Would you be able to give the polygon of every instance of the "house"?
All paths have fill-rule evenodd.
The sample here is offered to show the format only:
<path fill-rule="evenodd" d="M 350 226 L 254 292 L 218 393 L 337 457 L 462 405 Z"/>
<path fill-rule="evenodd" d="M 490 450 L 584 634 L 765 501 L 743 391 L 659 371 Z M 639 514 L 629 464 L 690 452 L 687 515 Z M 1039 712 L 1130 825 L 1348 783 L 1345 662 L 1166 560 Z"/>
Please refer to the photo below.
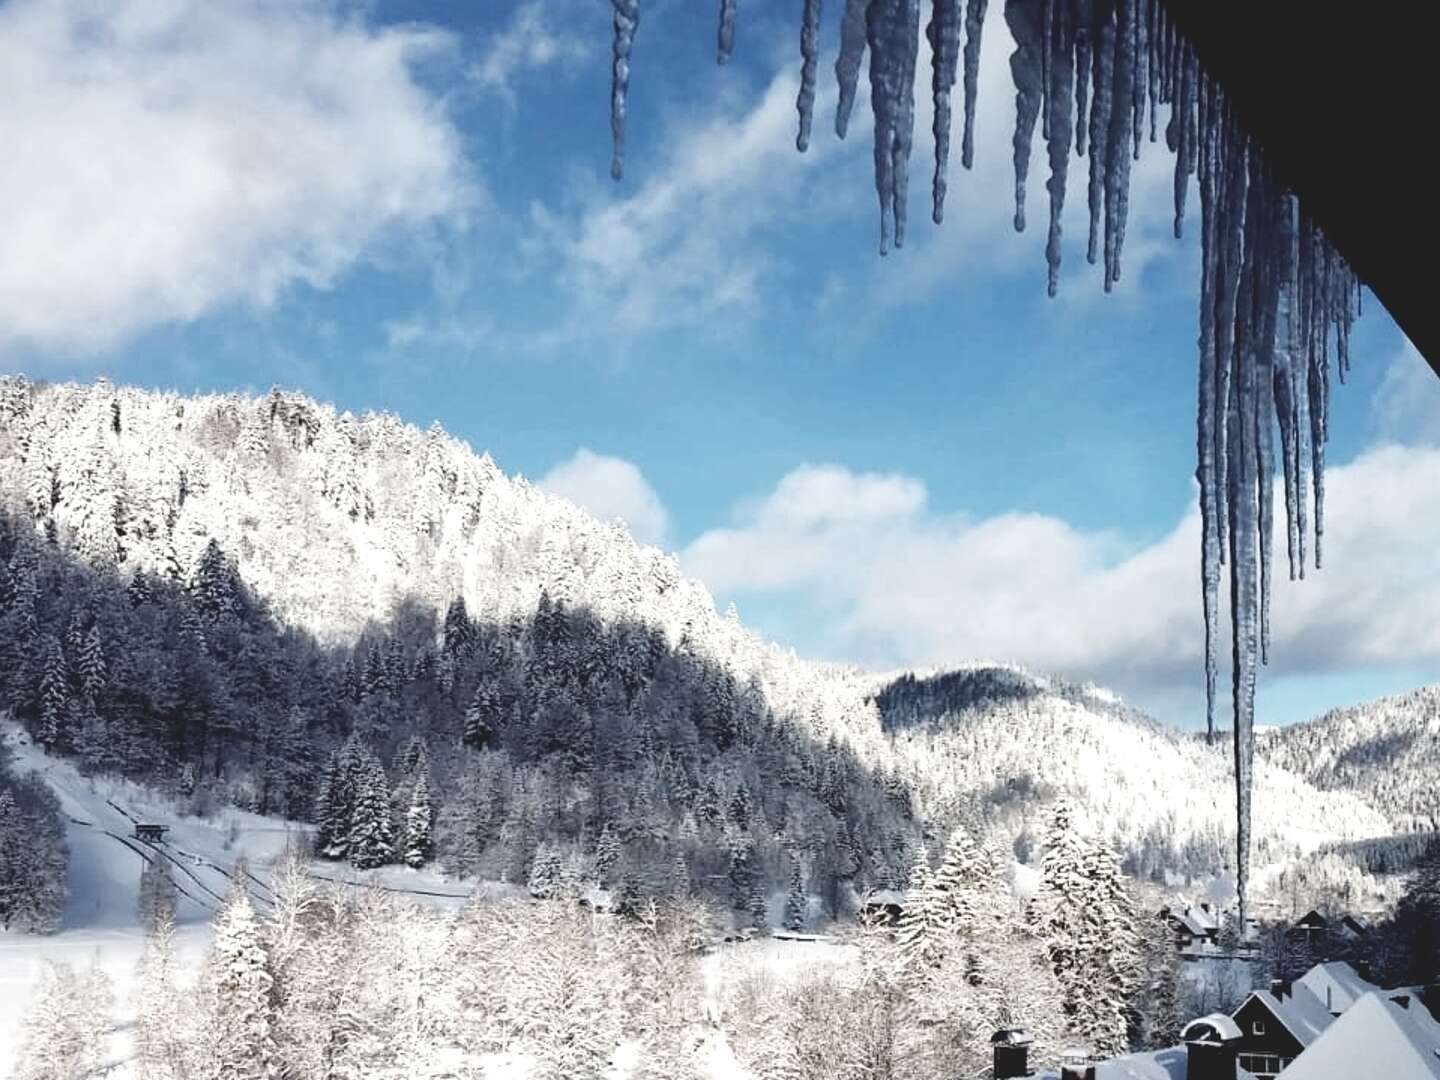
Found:
<path fill-rule="evenodd" d="M 1084 1060 L 1063 1064 L 1059 1070 L 1042 1072 L 1036 1080 L 1150 1080 L 1256 1080 L 1249 1072 L 1237 1064 L 1239 1029 L 1233 1018 L 1220 1014 L 1213 1014 L 1191 1022 L 1182 1033 L 1183 1045 L 1160 1050 L 1133 1054 L 1098 1062 Z M 1002 1075 L 997 1068 L 995 1075 L 998 1080 Z M 1012 1073 L 1015 1077 L 1028 1074 Z"/>
<path fill-rule="evenodd" d="M 152 844 L 165 843 L 165 834 L 168 830 L 168 826 L 157 824 L 149 824 L 135 823 L 133 835 L 135 839 Z"/>
<path fill-rule="evenodd" d="M 862 919 L 879 923 L 883 925 L 898 925 L 906 903 L 907 893 L 896 890 L 872 890 L 861 900 L 860 913 Z"/>
<path fill-rule="evenodd" d="M 1319 1038 L 1334 1018 L 1325 1005 L 1308 987 L 1277 982 L 1270 989 L 1253 991 L 1231 1015 L 1240 1031 L 1237 1062 L 1261 1080 L 1273 1080 Z"/>
<path fill-rule="evenodd" d="M 1330 929 L 1330 922 L 1320 911 L 1312 909 L 1289 927 L 1286 931 L 1286 935 L 1291 941 L 1318 949 L 1323 943 Z"/>
<path fill-rule="evenodd" d="M 1352 1003 L 1284 1074 L 1286 1080 L 1332 1080 L 1351 1077 L 1390 1080 L 1440 1080 L 1440 1024 L 1412 998 L 1403 1004 L 1397 998 L 1410 998 L 1405 993 L 1392 996 L 1382 991 L 1365 993 Z"/>
<path fill-rule="evenodd" d="M 1177 951 L 1184 953 L 1200 952 L 1217 944 L 1221 922 L 1219 913 L 1207 900 L 1182 909 L 1162 908 L 1159 915 L 1171 925 L 1174 932 Z"/>

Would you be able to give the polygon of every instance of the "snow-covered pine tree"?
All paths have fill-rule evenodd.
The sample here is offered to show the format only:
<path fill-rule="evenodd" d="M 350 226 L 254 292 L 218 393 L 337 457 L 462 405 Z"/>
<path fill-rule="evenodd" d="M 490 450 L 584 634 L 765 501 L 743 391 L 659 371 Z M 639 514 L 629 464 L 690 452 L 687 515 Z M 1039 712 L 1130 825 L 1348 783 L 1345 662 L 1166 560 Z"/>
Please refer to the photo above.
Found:
<path fill-rule="evenodd" d="M 238 602 L 232 570 L 217 540 L 213 537 L 208 541 L 200 559 L 191 583 L 191 591 L 197 608 L 208 620 L 215 621 L 234 613 Z"/>
<path fill-rule="evenodd" d="M 136 997 L 135 1046 L 140 1075 L 147 1080 L 186 1080 L 195 1066 L 193 1058 L 195 1048 L 188 1010 L 181 1006 L 173 944 L 174 926 L 171 917 L 163 916 L 149 928 L 140 964 L 139 989 Z"/>
<path fill-rule="evenodd" d="M 142 870 L 138 889 L 137 912 L 142 926 L 152 930 L 164 923 L 173 925 L 178 899 L 178 892 L 163 859 L 157 857 L 153 859 L 147 859 Z"/>
<path fill-rule="evenodd" d="M 39 723 L 37 738 L 42 745 L 52 750 L 66 743 L 68 736 L 67 726 L 69 693 L 67 664 L 64 651 L 59 640 L 48 633 L 40 642 L 41 671 L 38 689 Z"/>
<path fill-rule="evenodd" d="M 491 678 L 482 677 L 465 712 L 463 737 L 466 744 L 479 749 L 484 749 L 490 746 L 498 729 L 500 720 L 500 703 L 496 685 Z"/>
<path fill-rule="evenodd" d="M 10 791 L 0 787 L 0 929 L 8 930 L 14 914 L 18 911 L 25 892 L 26 882 L 22 872 L 25 840 L 24 831 L 17 804 Z"/>
<path fill-rule="evenodd" d="M 793 857 L 790 884 L 784 912 L 784 929 L 797 932 L 805 929 L 808 912 L 808 899 L 799 857 Z"/>
<path fill-rule="evenodd" d="M 619 860 L 621 852 L 620 842 L 611 824 L 607 821 L 602 827 L 596 843 L 594 863 L 597 882 L 603 886 L 607 884 L 613 871 Z"/>
<path fill-rule="evenodd" d="M 429 861 L 433 853 L 433 812 L 426 773 L 422 771 L 417 774 L 411 794 L 405 818 L 405 833 L 403 851 L 403 861 L 408 867 L 417 868 Z"/>
<path fill-rule="evenodd" d="M 921 972 L 934 967 L 948 950 L 954 926 L 952 914 L 944 891 L 937 886 L 925 849 L 922 845 L 917 851 L 910 871 L 908 887 L 897 930 L 897 942 L 906 963 Z"/>
<path fill-rule="evenodd" d="M 690 873 L 683 851 L 677 848 L 673 856 L 670 874 L 670 896 L 674 899 L 683 901 L 691 897 L 692 885 Z"/>
<path fill-rule="evenodd" d="M 346 841 L 346 857 L 356 869 L 371 869 L 393 861 L 395 855 L 389 789 L 383 766 L 373 754 L 366 751 L 359 773 Z"/>
<path fill-rule="evenodd" d="M 107 667 L 103 646 L 98 625 L 92 623 L 85 635 L 79 655 L 79 672 L 83 691 L 92 703 L 97 703 L 106 685 Z"/>
<path fill-rule="evenodd" d="M 560 891 L 562 872 L 562 861 L 559 851 L 547 844 L 542 844 L 534 855 L 527 883 L 530 894 L 536 898 L 547 899 L 555 897 Z"/>
<path fill-rule="evenodd" d="M 205 1040 L 207 1051 L 200 1071 L 205 1080 L 274 1080 L 282 1074 L 273 1034 L 274 1020 L 271 992 L 273 981 L 261 926 L 243 884 L 237 884 L 215 922 L 214 937 L 205 977 Z"/>
<path fill-rule="evenodd" d="M 75 1080 L 93 1075 L 104 1060 L 106 1040 L 110 1031 L 113 996 L 107 976 L 96 968 L 79 978 L 67 964 L 50 962 L 23 1021 L 20 1046 L 12 1076 L 16 1080 Z"/>
<path fill-rule="evenodd" d="M 747 833 L 731 832 L 727 838 L 729 859 L 728 878 L 731 890 L 732 906 L 739 910 L 747 910 L 754 889 L 753 840 Z"/>
<path fill-rule="evenodd" d="M 729 803 L 728 814 L 730 819 L 740 830 L 745 831 L 749 829 L 754 812 L 754 804 L 748 785 L 742 780 L 737 783 Z"/>

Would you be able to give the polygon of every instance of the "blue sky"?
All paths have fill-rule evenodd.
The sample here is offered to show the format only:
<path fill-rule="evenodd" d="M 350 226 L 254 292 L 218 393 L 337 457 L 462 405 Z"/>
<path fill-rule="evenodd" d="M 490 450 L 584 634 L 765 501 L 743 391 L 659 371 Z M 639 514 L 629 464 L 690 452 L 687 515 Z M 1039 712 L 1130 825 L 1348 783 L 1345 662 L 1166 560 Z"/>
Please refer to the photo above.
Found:
<path fill-rule="evenodd" d="M 929 224 L 929 95 L 919 99 L 910 244 L 880 260 L 865 98 L 844 144 L 832 138 L 834 13 L 827 11 L 815 143 L 803 158 L 793 149 L 799 3 L 742 6 L 735 60 L 715 66 L 713 17 L 674 0 L 647 3 L 635 45 L 626 180 L 609 180 L 609 5 L 602 0 L 336 4 L 247 0 L 215 10 L 190 0 L 127 0 L 100 22 L 77 0 L 0 3 L 0 138 L 25 150 L 0 182 L 0 220 L 18 241 L 0 256 L 0 367 L 51 377 L 94 377 L 183 389 L 297 387 L 351 409 L 387 409 L 421 425 L 437 419 L 509 470 L 542 480 L 667 547 L 757 628 L 807 654 L 886 667 L 989 656 L 1096 678 L 1178 723 L 1200 717 L 1192 496 L 1197 245 L 1169 238 L 1170 157 L 1151 146 L 1136 171 L 1125 279 L 1109 298 L 1083 260 L 1083 162 L 1073 162 L 1062 296 L 1044 297 L 1044 174 L 1036 154 L 1026 234 L 1011 229 L 1010 91 L 1003 19 L 988 20 L 974 173 L 952 166 L 946 225 Z M 1339 466 L 1331 502 L 1333 558 L 1322 580 L 1278 597 L 1275 669 L 1263 685 L 1261 721 L 1284 722 L 1333 705 L 1440 679 L 1439 599 L 1428 572 L 1440 519 L 1440 387 L 1374 302 L 1357 331 L 1353 383 L 1334 395 L 1331 460 Z"/>

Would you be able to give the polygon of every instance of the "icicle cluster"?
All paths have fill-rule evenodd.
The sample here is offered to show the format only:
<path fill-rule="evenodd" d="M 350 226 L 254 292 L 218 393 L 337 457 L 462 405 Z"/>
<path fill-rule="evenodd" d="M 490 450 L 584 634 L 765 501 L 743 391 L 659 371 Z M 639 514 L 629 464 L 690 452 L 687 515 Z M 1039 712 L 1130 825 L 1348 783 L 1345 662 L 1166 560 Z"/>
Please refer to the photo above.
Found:
<path fill-rule="evenodd" d="M 1359 282 L 1290 191 L 1270 174 L 1255 144 L 1238 126 L 1223 90 L 1206 72 L 1159 0 L 1006 0 L 1005 17 L 1017 47 L 1010 61 L 1016 92 L 1014 227 L 1025 229 L 1025 199 L 1034 129 L 1039 122 L 1048 157 L 1049 224 L 1046 251 L 1048 292 L 1056 294 L 1061 266 L 1061 228 L 1071 152 L 1089 159 L 1087 261 L 1102 264 L 1106 292 L 1120 279 L 1126 232 L 1131 164 L 1146 138 L 1157 141 L 1159 107 L 1170 106 L 1164 141 L 1175 155 L 1173 232 L 1182 235 L 1191 177 L 1199 183 L 1202 253 L 1197 441 L 1202 527 L 1202 580 L 1208 732 L 1214 738 L 1220 570 L 1229 565 L 1239 888 L 1243 914 L 1248 876 L 1256 666 L 1268 661 L 1273 542 L 1274 427 L 1279 427 L 1290 578 L 1304 577 L 1306 537 L 1313 521 L 1315 565 L 1321 566 L 1331 340 L 1342 382 L 1347 372 L 1349 331 L 1359 308 Z M 914 75 L 919 44 L 919 0 L 844 0 L 836 74 L 839 89 L 835 133 L 845 137 L 866 50 L 870 52 L 876 188 L 881 208 L 881 254 L 904 243 L 909 159 L 913 143 Z M 933 220 L 941 222 L 947 189 L 952 87 L 963 67 L 964 117 L 961 165 L 971 168 L 978 64 L 987 0 L 966 0 L 962 26 L 960 0 L 932 0 L 926 36 L 931 48 L 935 154 Z M 815 96 L 820 0 L 804 0 L 798 149 L 808 147 Z M 615 0 L 616 176 L 622 148 L 626 60 L 638 13 L 636 0 Z M 721 5 L 721 61 L 728 55 L 735 3 Z"/>

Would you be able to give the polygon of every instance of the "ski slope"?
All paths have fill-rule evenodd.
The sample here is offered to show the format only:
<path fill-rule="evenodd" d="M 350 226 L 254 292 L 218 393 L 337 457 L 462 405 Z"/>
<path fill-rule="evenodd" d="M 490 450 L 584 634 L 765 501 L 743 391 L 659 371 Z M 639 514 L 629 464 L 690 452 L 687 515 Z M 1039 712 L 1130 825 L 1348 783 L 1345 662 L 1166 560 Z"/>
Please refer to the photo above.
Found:
<path fill-rule="evenodd" d="M 80 971 L 96 965 L 110 977 L 116 996 L 116 1029 L 110 1064 L 123 1068 L 130 1055 L 129 1036 L 133 1019 L 130 999 L 145 938 L 137 907 L 141 871 L 148 860 L 164 864 L 178 889 L 175 946 L 179 970 L 196 972 L 208 946 L 211 920 L 240 875 L 258 912 L 270 910 L 269 867 L 292 839 L 305 840 L 308 826 L 227 808 L 208 819 L 181 815 L 170 802 L 146 788 L 118 779 L 81 776 L 72 763 L 46 755 L 13 720 L 0 719 L 0 735 L 17 771 L 39 774 L 56 795 L 66 819 L 66 839 L 69 849 L 67 902 L 59 931 L 51 936 L 0 932 L 0 1043 L 0 1078 L 11 1074 L 23 1014 L 48 961 L 66 962 Z M 458 908 L 469 896 L 469 888 L 434 871 L 392 867 L 362 875 L 329 864 L 318 867 L 315 876 L 337 884 L 380 887 L 413 894 L 431 904 Z M 165 844 L 149 845 L 133 838 L 136 821 L 169 826 Z"/>

